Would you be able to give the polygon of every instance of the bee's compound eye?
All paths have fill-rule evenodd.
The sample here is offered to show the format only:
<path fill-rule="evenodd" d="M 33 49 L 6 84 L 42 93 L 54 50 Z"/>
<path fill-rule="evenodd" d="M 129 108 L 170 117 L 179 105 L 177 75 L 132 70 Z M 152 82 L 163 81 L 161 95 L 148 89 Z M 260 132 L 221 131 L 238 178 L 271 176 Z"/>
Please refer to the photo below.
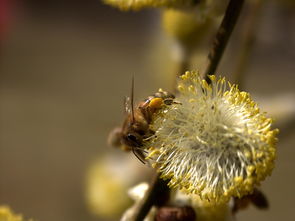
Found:
<path fill-rule="evenodd" d="M 133 142 L 137 142 L 137 137 L 136 136 L 132 134 L 128 134 L 127 137 L 127 139 L 133 141 Z"/>

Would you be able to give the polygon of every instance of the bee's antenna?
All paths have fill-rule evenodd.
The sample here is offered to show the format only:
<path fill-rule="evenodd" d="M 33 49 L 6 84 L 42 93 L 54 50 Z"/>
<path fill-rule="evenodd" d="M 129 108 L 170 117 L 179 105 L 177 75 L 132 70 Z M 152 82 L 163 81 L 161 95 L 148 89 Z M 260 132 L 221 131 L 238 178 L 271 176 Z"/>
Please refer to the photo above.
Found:
<path fill-rule="evenodd" d="M 132 79 L 131 90 L 131 98 L 130 96 L 131 101 L 130 99 L 131 104 L 131 108 L 132 122 L 133 123 L 135 122 L 134 113 L 134 75 L 132 75 Z"/>
<path fill-rule="evenodd" d="M 136 151 L 136 148 L 133 147 L 131 148 L 134 155 L 144 164 L 145 164 L 145 162 L 139 155 Z"/>

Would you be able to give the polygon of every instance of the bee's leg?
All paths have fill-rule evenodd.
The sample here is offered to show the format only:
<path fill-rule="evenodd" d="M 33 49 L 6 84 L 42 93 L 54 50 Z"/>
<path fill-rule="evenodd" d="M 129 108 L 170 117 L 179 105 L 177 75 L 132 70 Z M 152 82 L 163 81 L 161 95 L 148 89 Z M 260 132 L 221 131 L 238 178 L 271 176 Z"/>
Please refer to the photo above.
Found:
<path fill-rule="evenodd" d="M 149 133 L 150 135 L 154 135 L 155 133 L 155 131 L 151 129 L 149 129 Z"/>
<path fill-rule="evenodd" d="M 149 152 L 146 150 L 142 150 L 143 153 L 147 154 Z"/>
<path fill-rule="evenodd" d="M 167 98 L 165 99 L 164 100 L 164 104 L 167 105 L 172 105 L 174 102 L 172 98 Z"/>

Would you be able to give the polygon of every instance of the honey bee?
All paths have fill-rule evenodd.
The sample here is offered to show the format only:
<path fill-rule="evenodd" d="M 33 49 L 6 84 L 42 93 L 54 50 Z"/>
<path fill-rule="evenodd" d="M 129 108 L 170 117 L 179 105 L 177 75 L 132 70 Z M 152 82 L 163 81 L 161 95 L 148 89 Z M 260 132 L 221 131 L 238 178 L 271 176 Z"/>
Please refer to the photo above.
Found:
<path fill-rule="evenodd" d="M 161 89 L 153 95 L 142 101 L 138 105 L 134 107 L 134 81 L 132 78 L 132 85 L 131 94 L 130 98 L 125 99 L 125 108 L 126 116 L 124 121 L 122 127 L 117 127 L 110 133 L 109 138 L 109 143 L 113 146 L 119 146 L 126 150 L 131 150 L 134 154 L 141 162 L 145 163 L 144 158 L 144 151 L 142 148 L 143 144 L 143 140 L 153 135 L 155 133 L 150 128 L 150 123 L 151 125 L 153 115 L 165 105 L 170 105 L 174 103 L 175 96 L 172 94 Z"/>
<path fill-rule="evenodd" d="M 247 208 L 251 203 L 256 207 L 259 209 L 266 209 L 269 207 L 267 198 L 266 197 L 259 189 L 255 188 L 253 192 L 254 193 L 252 193 L 241 198 L 234 198 L 234 203 L 232 209 L 232 213 L 235 214 L 240 210 Z"/>

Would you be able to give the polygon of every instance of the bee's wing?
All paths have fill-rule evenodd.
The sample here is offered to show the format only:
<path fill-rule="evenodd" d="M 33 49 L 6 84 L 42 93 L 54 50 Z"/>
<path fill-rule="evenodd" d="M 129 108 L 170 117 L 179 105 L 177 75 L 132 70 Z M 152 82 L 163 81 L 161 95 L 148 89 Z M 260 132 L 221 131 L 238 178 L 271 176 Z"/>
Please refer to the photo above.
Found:
<path fill-rule="evenodd" d="M 128 115 L 132 113 L 132 108 L 131 101 L 130 97 L 125 96 L 124 101 L 124 110 L 126 115 Z"/>
<path fill-rule="evenodd" d="M 117 147 L 121 146 L 122 129 L 121 127 L 117 127 L 115 128 L 109 133 L 107 141 L 108 145 L 115 147 Z"/>
<path fill-rule="evenodd" d="M 134 76 L 132 79 L 131 92 L 131 93 L 130 97 L 125 97 L 124 104 L 125 108 L 125 112 L 126 114 L 131 116 L 132 118 L 132 122 L 134 122 L 135 121 L 134 116 Z"/>

